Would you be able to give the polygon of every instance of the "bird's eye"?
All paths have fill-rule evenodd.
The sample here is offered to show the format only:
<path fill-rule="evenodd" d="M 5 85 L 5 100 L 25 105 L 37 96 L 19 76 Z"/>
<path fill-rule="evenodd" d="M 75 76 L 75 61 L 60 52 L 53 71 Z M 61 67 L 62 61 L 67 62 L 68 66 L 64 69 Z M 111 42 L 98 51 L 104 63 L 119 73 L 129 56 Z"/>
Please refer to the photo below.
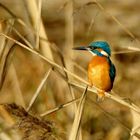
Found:
<path fill-rule="evenodd" d="M 97 48 L 92 46 L 91 46 L 87 46 L 91 49 L 89 50 L 93 50 Z"/>

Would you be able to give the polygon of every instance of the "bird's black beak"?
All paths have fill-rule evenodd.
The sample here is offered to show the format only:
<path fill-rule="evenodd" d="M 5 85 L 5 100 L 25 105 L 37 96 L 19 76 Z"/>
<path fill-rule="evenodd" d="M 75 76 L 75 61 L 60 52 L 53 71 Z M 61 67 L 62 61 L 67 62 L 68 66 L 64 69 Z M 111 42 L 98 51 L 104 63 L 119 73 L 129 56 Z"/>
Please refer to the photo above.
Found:
<path fill-rule="evenodd" d="M 88 47 L 82 46 L 78 47 L 73 48 L 73 50 L 88 50 Z"/>

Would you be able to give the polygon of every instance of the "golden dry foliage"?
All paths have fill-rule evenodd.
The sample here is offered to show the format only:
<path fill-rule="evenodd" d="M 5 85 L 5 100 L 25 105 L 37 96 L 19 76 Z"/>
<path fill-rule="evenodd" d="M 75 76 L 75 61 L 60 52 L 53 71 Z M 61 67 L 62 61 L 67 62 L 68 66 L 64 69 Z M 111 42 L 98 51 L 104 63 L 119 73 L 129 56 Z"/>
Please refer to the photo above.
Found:
<path fill-rule="evenodd" d="M 140 101 L 140 80 L 139 76 L 140 60 L 139 50 L 140 42 L 139 40 L 140 36 L 139 28 L 140 18 L 140 1 L 136 0 L 77 0 L 73 1 L 69 0 L 9 0 L 0 0 L 0 104 L 2 104 L 0 107 L 0 139 L 5 140 L 41 140 L 45 139 L 50 140 L 60 139 L 60 137 L 64 140 L 70 139 L 75 140 L 117 140 L 140 139 Z M 87 66 L 90 59 L 91 55 L 85 52 L 75 52 L 71 49 L 76 46 L 85 45 L 94 40 L 106 40 L 111 46 L 112 54 L 112 58 L 117 70 L 117 74 L 112 93 L 105 93 L 105 101 L 101 103 L 95 103 L 95 96 L 98 89 L 95 87 L 88 87 L 85 97 L 83 92 L 89 84 L 87 81 Z M 59 124 L 57 127 L 53 122 Z"/>

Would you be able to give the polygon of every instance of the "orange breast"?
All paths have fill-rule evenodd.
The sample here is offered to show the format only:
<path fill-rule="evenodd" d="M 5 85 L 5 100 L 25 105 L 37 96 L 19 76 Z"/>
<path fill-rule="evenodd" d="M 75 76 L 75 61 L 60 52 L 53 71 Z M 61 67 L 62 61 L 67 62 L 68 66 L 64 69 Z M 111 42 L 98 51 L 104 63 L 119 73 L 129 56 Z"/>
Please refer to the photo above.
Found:
<path fill-rule="evenodd" d="M 91 84 L 92 85 L 96 86 L 96 87 L 105 91 L 110 91 L 112 87 L 112 86 L 109 74 L 109 69 L 110 67 L 107 61 L 106 57 L 95 56 L 90 62 L 88 68 L 88 77 L 89 81 Z"/>

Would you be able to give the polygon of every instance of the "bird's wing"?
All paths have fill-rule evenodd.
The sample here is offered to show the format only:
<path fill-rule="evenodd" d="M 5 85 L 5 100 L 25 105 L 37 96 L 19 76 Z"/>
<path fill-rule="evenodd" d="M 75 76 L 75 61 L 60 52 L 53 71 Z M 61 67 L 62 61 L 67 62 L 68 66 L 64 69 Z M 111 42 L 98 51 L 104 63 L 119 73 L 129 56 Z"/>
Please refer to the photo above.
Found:
<path fill-rule="evenodd" d="M 116 75 L 116 69 L 114 65 L 111 61 L 109 57 L 108 59 L 110 67 L 109 73 L 111 80 L 112 84 L 113 83 Z"/>

